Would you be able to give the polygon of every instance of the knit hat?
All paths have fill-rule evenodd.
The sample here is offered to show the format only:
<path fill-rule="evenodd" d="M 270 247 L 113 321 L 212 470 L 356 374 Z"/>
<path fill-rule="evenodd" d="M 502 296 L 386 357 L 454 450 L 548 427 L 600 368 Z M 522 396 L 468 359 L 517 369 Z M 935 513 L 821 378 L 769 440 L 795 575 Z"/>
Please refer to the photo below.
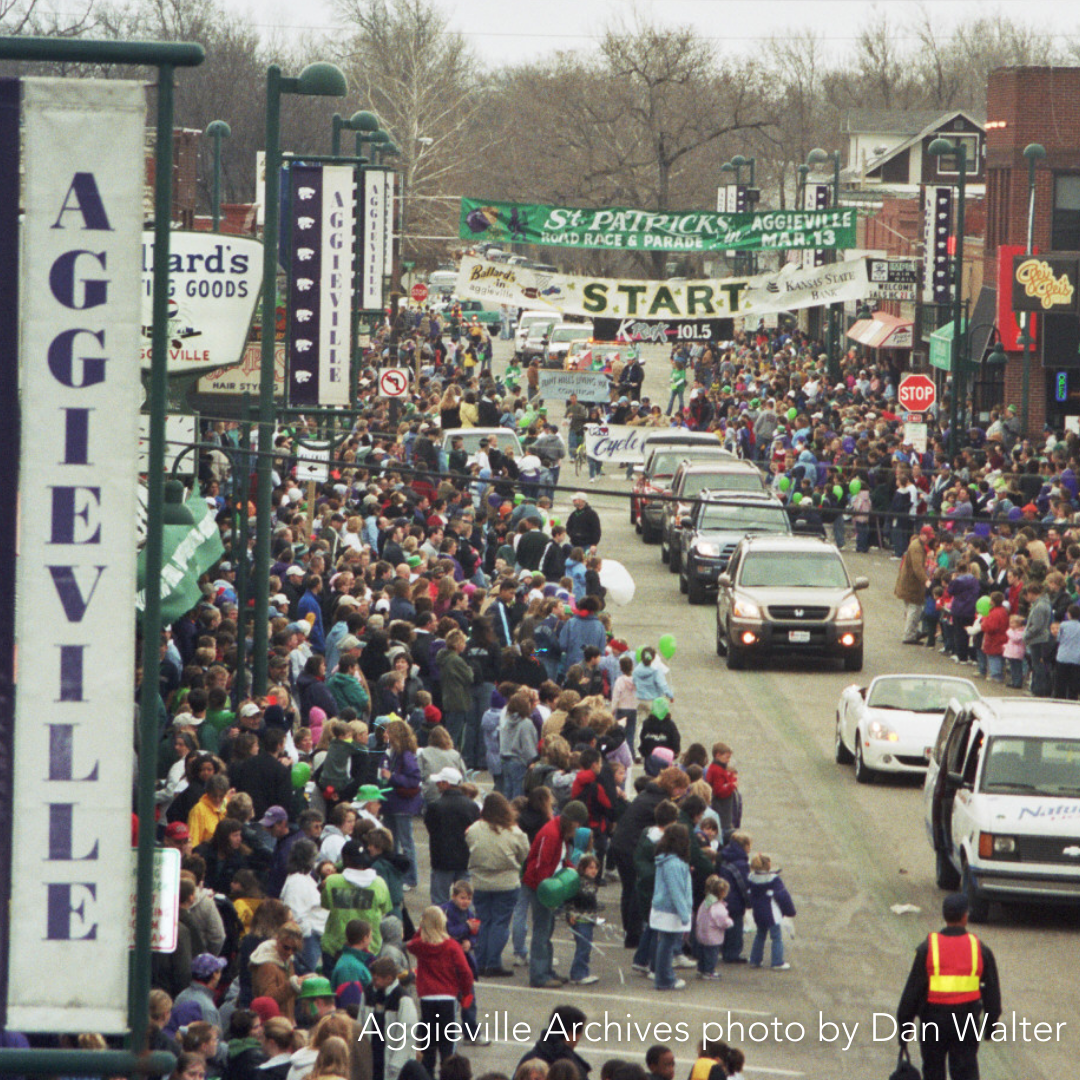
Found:
<path fill-rule="evenodd" d="M 586 825 L 588 821 L 588 810 L 584 803 L 578 800 L 570 800 L 563 808 L 560 815 L 579 825 Z"/>
<path fill-rule="evenodd" d="M 423 713 L 424 721 L 432 725 L 437 724 L 442 720 L 442 711 L 432 703 L 424 707 Z"/>
<path fill-rule="evenodd" d="M 280 1009 L 277 1002 L 273 998 L 266 996 L 261 996 L 253 999 L 250 1005 L 250 1009 L 258 1015 L 264 1024 L 269 1020 L 277 1017 L 281 1015 Z"/>

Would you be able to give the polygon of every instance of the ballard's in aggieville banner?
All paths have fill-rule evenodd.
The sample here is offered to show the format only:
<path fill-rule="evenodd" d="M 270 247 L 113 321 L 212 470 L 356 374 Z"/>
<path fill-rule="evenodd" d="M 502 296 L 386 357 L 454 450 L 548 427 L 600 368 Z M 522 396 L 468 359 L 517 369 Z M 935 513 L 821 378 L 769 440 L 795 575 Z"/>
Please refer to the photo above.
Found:
<path fill-rule="evenodd" d="M 638 251 L 795 250 L 847 249 L 856 247 L 856 212 L 854 208 L 814 211 L 774 211 L 723 214 L 710 211 L 662 212 L 616 208 L 590 209 L 496 202 L 465 198 L 461 200 L 460 238 L 579 248 L 597 248 Z"/>

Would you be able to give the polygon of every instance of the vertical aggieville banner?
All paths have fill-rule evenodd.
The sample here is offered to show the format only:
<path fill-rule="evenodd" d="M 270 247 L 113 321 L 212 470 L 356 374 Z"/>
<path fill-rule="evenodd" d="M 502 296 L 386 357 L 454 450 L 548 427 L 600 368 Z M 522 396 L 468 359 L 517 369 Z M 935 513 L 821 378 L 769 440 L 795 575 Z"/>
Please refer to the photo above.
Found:
<path fill-rule="evenodd" d="M 383 304 L 383 277 L 386 272 L 387 186 L 387 173 L 380 168 L 363 171 L 361 210 L 362 235 L 361 270 L 361 307 L 367 311 L 381 311 Z"/>
<path fill-rule="evenodd" d="M 393 267 L 394 201 L 394 192 L 396 173 L 388 169 L 385 173 L 386 181 L 385 201 L 384 250 L 384 273 L 388 275 L 392 273 Z"/>
<path fill-rule="evenodd" d="M 73 1030 L 124 1031 L 127 1016 L 133 709 L 136 484 L 145 101 L 143 84 L 124 81 L 30 79 L 23 82 L 25 186 L 21 313 L 22 435 L 19 489 L 23 510 L 17 564 L 17 641 L 29 675 L 17 686 L 11 911 L 19 919 L 9 952 L 7 1027 L 24 1031 L 56 1031 L 58 1016 Z"/>
<path fill-rule="evenodd" d="M 321 337 L 321 309 L 323 246 L 323 170 L 321 165 L 294 165 L 289 169 L 291 218 L 287 352 L 288 360 L 288 404 L 295 406 L 313 406 L 319 403 L 319 348 Z"/>
<path fill-rule="evenodd" d="M 319 389 L 318 404 L 324 406 L 346 406 L 350 403 L 349 385 L 352 338 L 352 289 L 354 238 L 354 174 L 352 166 L 324 166 L 323 177 L 322 235 L 324 247 L 320 296 L 321 308 L 319 354 Z"/>

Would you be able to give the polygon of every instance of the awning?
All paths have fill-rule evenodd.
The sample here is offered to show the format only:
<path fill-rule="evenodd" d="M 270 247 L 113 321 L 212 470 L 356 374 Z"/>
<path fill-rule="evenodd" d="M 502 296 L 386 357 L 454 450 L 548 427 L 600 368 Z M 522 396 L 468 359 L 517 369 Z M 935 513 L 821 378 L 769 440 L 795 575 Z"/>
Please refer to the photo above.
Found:
<path fill-rule="evenodd" d="M 913 339 L 913 322 L 881 312 L 877 312 L 869 319 L 856 321 L 847 332 L 847 337 L 872 349 L 891 348 L 911 349 Z"/>
<path fill-rule="evenodd" d="M 951 371 L 952 347 L 954 322 L 948 322 L 930 335 L 929 346 L 929 365 L 944 371 Z M 966 319 L 962 324 L 961 334 L 966 333 L 967 325 Z"/>

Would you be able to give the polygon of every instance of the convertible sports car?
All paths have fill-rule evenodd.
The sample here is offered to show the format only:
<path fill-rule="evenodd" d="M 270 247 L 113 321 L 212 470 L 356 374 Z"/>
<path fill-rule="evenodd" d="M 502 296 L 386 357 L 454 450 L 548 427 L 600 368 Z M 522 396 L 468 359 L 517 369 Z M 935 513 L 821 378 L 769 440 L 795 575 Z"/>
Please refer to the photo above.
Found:
<path fill-rule="evenodd" d="M 836 714 L 835 759 L 838 764 L 854 763 L 856 781 L 871 784 L 878 772 L 924 774 L 946 707 L 952 698 L 964 704 L 981 696 L 974 684 L 967 679 L 912 674 L 879 676 L 867 687 L 849 686 L 842 692 Z"/>

